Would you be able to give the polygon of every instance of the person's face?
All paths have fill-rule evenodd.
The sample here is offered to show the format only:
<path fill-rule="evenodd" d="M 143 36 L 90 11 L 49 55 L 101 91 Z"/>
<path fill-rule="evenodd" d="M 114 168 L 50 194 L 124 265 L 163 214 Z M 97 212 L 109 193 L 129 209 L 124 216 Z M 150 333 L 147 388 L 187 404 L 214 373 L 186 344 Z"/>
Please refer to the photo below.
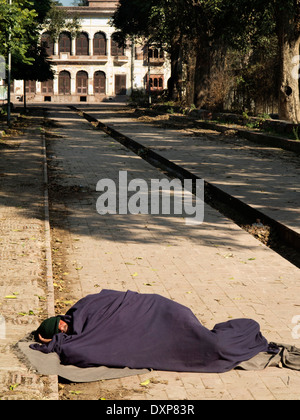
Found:
<path fill-rule="evenodd" d="M 67 333 L 68 329 L 68 324 L 62 320 L 60 320 L 59 323 L 58 328 L 60 332 Z"/>

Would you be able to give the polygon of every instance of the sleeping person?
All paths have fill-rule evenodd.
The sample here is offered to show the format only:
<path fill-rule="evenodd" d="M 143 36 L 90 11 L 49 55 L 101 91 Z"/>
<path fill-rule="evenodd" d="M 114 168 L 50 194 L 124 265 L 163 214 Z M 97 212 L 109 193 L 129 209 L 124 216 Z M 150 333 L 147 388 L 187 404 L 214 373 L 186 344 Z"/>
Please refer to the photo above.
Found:
<path fill-rule="evenodd" d="M 46 353 L 57 352 L 63 365 L 74 365 L 82 368 L 100 366 L 141 369 L 146 368 L 158 370 L 189 372 L 210 372 L 219 373 L 229 371 L 245 361 L 249 360 L 261 352 L 276 354 L 280 349 L 273 344 L 268 342 L 261 333 L 259 323 L 250 319 L 235 319 L 217 324 L 210 330 L 202 325 L 189 308 L 157 294 L 142 294 L 130 291 L 124 292 L 103 289 L 100 293 L 88 295 L 80 300 L 63 315 L 44 320 L 36 332 L 36 340 L 42 343 L 31 344 L 30 348 Z"/>

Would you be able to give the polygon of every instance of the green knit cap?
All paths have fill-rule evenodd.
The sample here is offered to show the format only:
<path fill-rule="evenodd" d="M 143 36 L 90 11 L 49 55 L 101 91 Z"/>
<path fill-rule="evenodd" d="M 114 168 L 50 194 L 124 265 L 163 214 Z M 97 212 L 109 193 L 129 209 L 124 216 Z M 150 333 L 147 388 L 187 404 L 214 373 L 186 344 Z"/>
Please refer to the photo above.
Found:
<path fill-rule="evenodd" d="M 56 317 L 51 317 L 43 321 L 36 332 L 36 335 L 40 334 L 43 338 L 48 339 L 52 339 L 54 335 L 58 333 L 59 332 L 58 327 L 60 319 L 60 316 L 54 316 Z"/>

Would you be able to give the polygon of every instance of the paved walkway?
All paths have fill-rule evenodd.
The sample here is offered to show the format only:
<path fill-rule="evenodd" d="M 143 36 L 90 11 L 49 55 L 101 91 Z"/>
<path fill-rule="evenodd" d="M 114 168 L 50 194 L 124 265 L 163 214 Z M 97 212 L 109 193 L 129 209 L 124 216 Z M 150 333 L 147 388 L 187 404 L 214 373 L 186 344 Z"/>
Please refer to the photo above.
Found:
<path fill-rule="evenodd" d="M 96 183 L 102 178 L 118 179 L 120 169 L 128 172 L 128 180 L 139 178 L 148 181 L 162 177 L 161 173 L 103 133 L 93 129 L 91 125 L 64 106 L 49 107 L 49 116 L 60 124 L 48 138 L 51 173 L 51 194 L 54 200 L 51 210 L 53 263 L 57 313 L 63 312 L 74 302 L 87 294 L 97 292 L 104 288 L 123 290 L 129 289 L 147 293 L 159 293 L 190 307 L 204 325 L 211 329 L 215 323 L 238 317 L 251 317 L 260 322 L 263 334 L 270 340 L 300 345 L 299 339 L 292 338 L 292 331 L 300 331 L 292 319 L 300 314 L 299 299 L 300 279 L 299 270 L 209 207 L 205 207 L 205 222 L 199 226 L 187 226 L 182 218 L 145 215 L 112 215 L 100 216 L 96 211 L 96 201 L 100 194 L 95 191 Z M 12 346 L 38 325 L 41 317 L 45 316 L 47 293 L 45 270 L 45 229 L 44 222 L 42 142 L 38 126 L 25 137 L 9 143 L 17 145 L 15 149 L 0 148 L 0 175 L 1 188 L 0 215 L 1 276 L 0 281 L 0 365 L 0 399 L 47 399 L 57 397 L 51 379 L 34 374 L 14 354 Z M 155 372 L 145 375 L 88 384 L 60 384 L 60 398 L 89 399 L 171 400 L 232 399 L 300 399 L 300 373 L 286 369 L 270 368 L 261 372 L 234 371 L 223 374 L 199 374 L 168 372 Z M 151 380 L 147 386 L 140 385 L 147 379 Z"/>
<path fill-rule="evenodd" d="M 162 174 L 105 134 L 93 129 L 90 124 L 65 107 L 49 106 L 49 117 L 60 124 L 53 132 L 57 134 L 48 139 L 56 192 L 63 191 L 62 201 L 54 203 L 52 211 L 53 239 L 56 244 L 57 265 L 64 263 L 63 273 L 57 275 L 56 286 L 61 290 L 60 300 L 76 300 L 90 293 L 95 293 L 105 287 L 124 291 L 129 289 L 144 293 L 158 293 L 190 307 L 205 326 L 212 328 L 216 323 L 239 317 L 255 318 L 261 325 L 262 332 L 269 340 L 300 345 L 299 340 L 291 338 L 296 325 L 292 321 L 299 313 L 300 271 L 207 205 L 205 209 L 205 222 L 199 226 L 187 226 L 182 218 L 146 215 L 99 215 L 96 211 L 96 201 L 100 194 L 94 190 L 99 179 L 108 178 L 118 181 L 119 171 L 124 170 L 128 172 L 128 180 L 139 178 L 146 180 L 161 178 Z M 167 372 L 154 372 L 148 375 L 96 383 L 72 386 L 71 390 L 80 391 L 75 398 L 158 399 L 300 399 L 300 373 L 286 369 L 270 368 L 261 372 L 246 372 L 234 370 L 225 374 L 198 374 Z M 139 384 L 149 378 L 150 384 L 145 388 Z M 69 388 L 65 384 L 64 393 Z"/>
<path fill-rule="evenodd" d="M 293 153 L 279 149 L 257 145 L 239 137 L 230 138 L 226 135 L 209 130 L 174 130 L 166 129 L 147 124 L 136 118 L 129 118 L 128 111 L 112 112 L 104 108 L 89 106 L 84 107 L 78 106 L 88 113 L 157 152 L 163 156 L 210 182 L 227 192 L 300 233 L 300 214 L 299 210 L 300 202 L 300 157 Z"/>
<path fill-rule="evenodd" d="M 45 270 L 45 239 L 43 173 L 43 146 L 38 120 L 25 136 L 8 139 L 3 139 L 9 146 L 5 146 L 1 141 L 0 148 L 0 298 L 0 400 L 41 399 L 54 399 L 58 397 L 57 390 L 57 379 L 50 377 L 41 377 L 30 370 L 16 355 L 13 349 L 14 345 L 37 327 L 40 321 L 47 313 L 47 294 Z"/>

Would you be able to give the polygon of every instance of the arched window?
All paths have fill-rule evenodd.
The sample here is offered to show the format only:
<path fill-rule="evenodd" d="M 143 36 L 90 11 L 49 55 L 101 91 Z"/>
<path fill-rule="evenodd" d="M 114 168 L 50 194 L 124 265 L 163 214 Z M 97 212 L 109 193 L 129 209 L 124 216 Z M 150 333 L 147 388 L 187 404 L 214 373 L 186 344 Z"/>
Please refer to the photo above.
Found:
<path fill-rule="evenodd" d="M 106 38 L 104 34 L 99 32 L 95 34 L 93 42 L 93 54 L 96 55 L 106 55 Z"/>
<path fill-rule="evenodd" d="M 54 54 L 54 44 L 52 39 L 49 33 L 43 33 L 41 37 L 41 46 L 45 49 L 48 56 L 50 56 Z"/>
<path fill-rule="evenodd" d="M 119 47 L 119 45 L 114 35 L 112 35 L 111 42 L 111 55 L 114 56 L 124 56 L 125 54 L 124 48 L 123 46 Z"/>
<path fill-rule="evenodd" d="M 67 53 L 65 52 L 71 53 L 71 38 L 70 34 L 66 32 L 62 32 L 59 37 L 59 53 Z"/>
<path fill-rule="evenodd" d="M 80 33 L 76 39 L 76 55 L 88 55 L 89 53 L 89 42 L 87 34 L 83 33 Z"/>
<path fill-rule="evenodd" d="M 59 94 L 70 94 L 71 82 L 71 77 L 69 72 L 67 71 L 61 71 L 59 74 Z"/>
<path fill-rule="evenodd" d="M 164 82 L 164 76 L 162 75 L 151 75 L 150 80 L 150 84 L 148 81 L 149 79 L 147 74 L 146 81 L 147 85 L 147 89 L 151 88 L 149 89 L 152 91 L 158 91 L 163 90 Z"/>
<path fill-rule="evenodd" d="M 88 92 L 88 74 L 84 71 L 79 71 L 76 76 L 76 85 L 77 93 L 80 94 L 87 94 Z"/>
<path fill-rule="evenodd" d="M 164 60 L 164 52 L 162 48 L 159 48 L 151 47 L 149 48 L 148 49 L 148 59 L 160 62 L 160 61 Z"/>
<path fill-rule="evenodd" d="M 94 93 L 97 94 L 105 94 L 106 92 L 106 77 L 105 73 L 101 71 L 97 71 L 94 75 Z"/>

